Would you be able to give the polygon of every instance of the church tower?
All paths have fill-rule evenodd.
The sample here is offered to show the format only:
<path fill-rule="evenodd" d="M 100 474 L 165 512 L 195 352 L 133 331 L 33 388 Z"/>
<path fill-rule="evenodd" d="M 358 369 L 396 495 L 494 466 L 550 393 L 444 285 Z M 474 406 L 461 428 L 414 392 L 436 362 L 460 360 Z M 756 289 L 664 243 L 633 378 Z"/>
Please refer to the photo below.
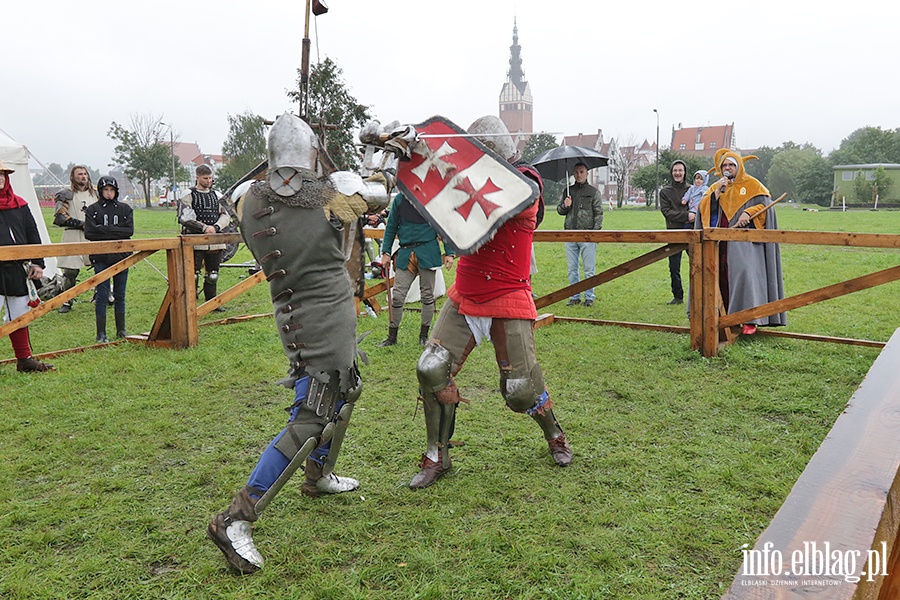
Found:
<path fill-rule="evenodd" d="M 522 149 L 530 136 L 517 134 L 533 132 L 533 100 L 529 84 L 524 78 L 524 73 L 522 68 L 521 47 L 518 42 L 518 33 L 516 21 L 514 18 L 513 43 L 510 48 L 509 70 L 499 98 L 499 116 L 517 141 L 519 151 Z"/>

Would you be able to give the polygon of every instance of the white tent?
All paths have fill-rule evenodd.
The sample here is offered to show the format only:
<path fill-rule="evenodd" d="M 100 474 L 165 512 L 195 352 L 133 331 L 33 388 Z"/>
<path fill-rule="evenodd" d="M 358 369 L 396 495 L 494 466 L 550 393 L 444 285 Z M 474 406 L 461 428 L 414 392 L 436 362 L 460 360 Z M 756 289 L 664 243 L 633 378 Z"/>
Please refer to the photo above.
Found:
<path fill-rule="evenodd" d="M 51 244 L 48 231 L 41 212 L 39 203 L 29 171 L 29 152 L 25 146 L 17 142 L 0 130 L 0 160 L 9 168 L 16 171 L 9 176 L 14 192 L 27 201 L 39 229 L 41 239 L 44 244 Z M 46 265 L 44 272 L 46 277 L 52 278 L 56 273 L 56 257 L 49 257 L 45 259 Z"/>

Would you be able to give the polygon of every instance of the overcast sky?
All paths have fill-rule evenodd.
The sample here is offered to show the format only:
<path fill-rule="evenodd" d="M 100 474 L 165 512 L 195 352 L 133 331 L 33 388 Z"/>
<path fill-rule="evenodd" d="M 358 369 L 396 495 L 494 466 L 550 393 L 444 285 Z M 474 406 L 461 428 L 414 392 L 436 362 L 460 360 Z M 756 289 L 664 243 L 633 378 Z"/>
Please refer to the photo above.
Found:
<path fill-rule="evenodd" d="M 437 2 L 426 0 L 326 0 L 331 11 L 311 23 L 312 62 L 329 55 L 344 71 L 344 79 L 359 102 L 370 105 L 377 119 L 416 123 L 438 113 L 465 127 L 481 114 L 498 114 L 498 96 L 506 77 L 514 17 L 517 21 L 525 74 L 534 96 L 534 130 L 573 134 L 602 132 L 623 142 L 655 140 L 658 108 L 661 146 L 669 145 L 672 127 L 734 123 L 738 147 L 776 146 L 787 140 L 812 143 L 827 154 L 857 127 L 900 128 L 895 28 L 900 19 L 900 4 L 893 2 L 822 3 L 809 0 L 757 0 L 753 3 L 496 0 Z M 197 142 L 205 153 L 219 153 L 227 132 L 227 115 L 250 111 L 271 119 L 286 110 L 296 110 L 284 92 L 295 84 L 303 34 L 303 0 L 256 0 L 252 2 L 9 0 L 1 13 L 0 127 L 46 164 L 80 162 L 106 172 L 114 145 L 106 136 L 112 121 L 128 125 L 132 114 L 153 114 L 172 124 L 182 142 Z"/>

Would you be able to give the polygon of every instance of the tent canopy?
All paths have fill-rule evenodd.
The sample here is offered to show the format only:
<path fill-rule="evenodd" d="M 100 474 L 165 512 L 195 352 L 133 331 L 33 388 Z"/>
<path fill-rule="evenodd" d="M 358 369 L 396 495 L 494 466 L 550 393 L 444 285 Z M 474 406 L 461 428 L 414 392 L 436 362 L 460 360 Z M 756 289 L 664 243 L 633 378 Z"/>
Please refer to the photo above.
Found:
<path fill-rule="evenodd" d="M 14 192 L 26 200 L 37 224 L 42 242 L 46 244 L 51 243 L 48 231 L 41 212 L 39 203 L 29 171 L 29 153 L 26 147 L 11 138 L 0 129 L 0 160 L 9 168 L 16 171 L 9 176 Z M 56 273 L 56 258 L 48 257 L 46 261 L 45 277 L 53 277 Z"/>

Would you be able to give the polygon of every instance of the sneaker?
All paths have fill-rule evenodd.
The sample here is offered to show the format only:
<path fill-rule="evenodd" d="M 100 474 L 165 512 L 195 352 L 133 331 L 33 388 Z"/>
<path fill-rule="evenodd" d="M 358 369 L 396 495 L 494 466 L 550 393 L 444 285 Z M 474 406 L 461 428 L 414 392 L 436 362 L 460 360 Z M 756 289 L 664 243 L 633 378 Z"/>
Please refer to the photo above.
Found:
<path fill-rule="evenodd" d="M 591 307 L 594 305 L 594 301 L 590 299 L 586 299 L 588 300 L 585 300 L 584 305 L 586 307 Z"/>
<path fill-rule="evenodd" d="M 753 335 L 757 333 L 757 325 L 753 324 L 744 324 L 742 328 L 742 335 Z"/>
<path fill-rule="evenodd" d="M 226 312 L 226 308 L 223 307 L 223 306 L 219 306 L 215 308 L 210 312 L 221 313 Z"/>
<path fill-rule="evenodd" d="M 683 304 L 683 299 L 681 298 L 674 298 L 666 304 L 671 305 L 679 305 Z"/>
<path fill-rule="evenodd" d="M 580 298 L 571 298 L 566 304 L 566 306 L 574 306 L 580 304 L 581 302 Z"/>
<path fill-rule="evenodd" d="M 425 488 L 431 485 L 439 478 L 448 472 L 451 468 L 452 464 L 445 468 L 442 463 L 439 455 L 438 461 L 433 461 L 423 454 L 419 466 L 421 470 L 410 482 L 409 487 L 415 489 L 420 489 Z"/>
<path fill-rule="evenodd" d="M 572 453 L 564 434 L 561 435 L 548 441 L 549 450 L 553 459 L 558 466 L 564 467 L 570 464 L 572 460 Z"/>
<path fill-rule="evenodd" d="M 209 524 L 207 530 L 207 536 L 223 553 L 229 565 L 242 574 L 251 574 L 262 568 L 264 564 L 264 560 L 254 544 L 251 533 L 251 522 L 233 519 L 224 512 L 217 515 Z"/>
<path fill-rule="evenodd" d="M 41 362 L 32 357 L 21 359 L 17 359 L 17 372 L 46 372 L 56 370 L 53 365 Z"/>
<path fill-rule="evenodd" d="M 73 302 L 69 301 L 60 306 L 57 312 L 60 314 L 65 314 L 71 311 L 72 309 L 72 303 Z"/>
<path fill-rule="evenodd" d="M 318 497 L 323 495 L 343 493 L 355 490 L 360 487 L 359 481 L 353 478 L 337 476 L 333 473 L 329 476 L 322 477 L 314 484 L 307 480 L 301 486 L 301 492 L 305 495 L 312 497 Z"/>

